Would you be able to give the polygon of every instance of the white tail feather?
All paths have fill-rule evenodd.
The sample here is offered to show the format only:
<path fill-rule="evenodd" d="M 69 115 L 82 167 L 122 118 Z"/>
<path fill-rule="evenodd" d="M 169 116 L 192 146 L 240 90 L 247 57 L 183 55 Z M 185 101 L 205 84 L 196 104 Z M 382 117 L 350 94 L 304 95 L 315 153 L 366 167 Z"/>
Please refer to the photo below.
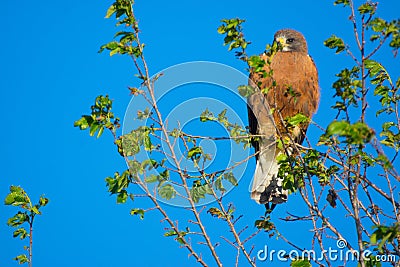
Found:
<path fill-rule="evenodd" d="M 270 202 L 277 204 L 284 202 L 287 200 L 288 191 L 283 189 L 282 186 L 283 178 L 278 177 L 279 165 L 277 161 L 276 162 L 276 157 L 272 157 L 261 152 L 257 161 L 255 172 L 253 179 L 252 187 L 251 192 L 251 198 L 255 200 L 257 203 L 264 204 Z"/>

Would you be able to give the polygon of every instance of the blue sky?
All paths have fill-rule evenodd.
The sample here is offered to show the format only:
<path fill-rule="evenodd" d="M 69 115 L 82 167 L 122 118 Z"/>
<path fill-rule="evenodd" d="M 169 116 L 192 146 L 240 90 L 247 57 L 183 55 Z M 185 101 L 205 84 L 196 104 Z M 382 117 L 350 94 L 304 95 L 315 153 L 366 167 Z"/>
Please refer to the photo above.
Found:
<path fill-rule="evenodd" d="M 93 138 L 73 127 L 73 122 L 87 111 L 98 94 L 109 94 L 114 101 L 114 112 L 122 118 L 130 99 L 127 86 L 138 86 L 130 60 L 120 56 L 111 58 L 106 54 L 97 54 L 99 47 L 112 39 L 115 32 L 114 21 L 104 19 L 105 12 L 112 1 L 25 1 L 6 0 L 2 5 L 0 20 L 1 42 L 0 86 L 2 97 L 3 120 L 0 135 L 1 148 L 0 199 L 7 195 L 9 184 L 20 185 L 36 200 L 43 193 L 50 199 L 50 203 L 43 211 L 43 216 L 37 218 L 34 235 L 34 266 L 193 266 L 193 260 L 187 260 L 187 252 L 179 248 L 172 239 L 162 237 L 164 230 L 158 214 L 148 214 L 143 222 L 128 214 L 132 204 L 116 205 L 114 197 L 110 197 L 106 190 L 104 178 L 126 167 L 112 142 L 112 137 L 106 134 L 100 139 Z M 333 1 L 272 1 L 268 3 L 262 0 L 250 1 L 150 1 L 138 0 L 135 6 L 136 13 L 142 33 L 141 40 L 146 44 L 145 55 L 152 75 L 175 64 L 197 60 L 219 62 L 244 72 L 245 66 L 222 46 L 222 38 L 216 31 L 222 18 L 240 17 L 246 19 L 244 29 L 248 40 L 253 42 L 249 49 L 251 55 L 262 52 L 266 44 L 271 42 L 275 31 L 282 28 L 293 28 L 302 32 L 308 41 L 309 51 L 316 63 L 320 74 L 321 104 L 314 120 L 324 127 L 334 114 L 330 109 L 333 92 L 331 85 L 340 66 L 352 64 L 350 57 L 336 55 L 322 44 L 333 32 L 353 44 L 348 9 L 333 6 Z M 0 204 L 0 266 L 18 266 L 11 259 L 22 252 L 22 241 L 12 239 L 12 230 L 6 226 L 6 220 L 16 211 L 12 208 Z M 263 213 L 263 207 L 257 205 L 248 198 L 247 188 L 253 173 L 247 172 L 239 187 L 229 196 L 232 200 L 239 199 L 238 210 L 255 219 Z M 380 2 L 378 14 L 388 20 L 397 19 L 400 2 L 396 0 L 385 0 Z M 396 78 L 399 74 L 400 61 L 388 58 L 389 54 L 378 54 L 378 58 Z M 265 236 L 256 240 L 257 248 L 262 248 L 269 239 Z M 300 242 L 306 235 L 297 235 L 293 228 L 287 232 Z M 285 215 L 285 207 L 279 207 L 276 217 Z M 236 107 L 245 113 L 245 107 Z M 289 208 L 296 204 L 289 201 Z M 210 229 L 218 232 L 222 229 Z"/>

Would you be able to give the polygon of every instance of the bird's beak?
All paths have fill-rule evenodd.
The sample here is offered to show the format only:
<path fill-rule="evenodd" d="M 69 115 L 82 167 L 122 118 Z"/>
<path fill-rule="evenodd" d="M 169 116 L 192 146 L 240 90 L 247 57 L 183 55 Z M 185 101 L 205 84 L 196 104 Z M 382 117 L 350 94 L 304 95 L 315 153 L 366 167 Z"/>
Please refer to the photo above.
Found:
<path fill-rule="evenodd" d="M 286 42 L 286 39 L 283 37 L 279 37 L 275 40 L 283 47 L 284 47 L 288 46 Z"/>

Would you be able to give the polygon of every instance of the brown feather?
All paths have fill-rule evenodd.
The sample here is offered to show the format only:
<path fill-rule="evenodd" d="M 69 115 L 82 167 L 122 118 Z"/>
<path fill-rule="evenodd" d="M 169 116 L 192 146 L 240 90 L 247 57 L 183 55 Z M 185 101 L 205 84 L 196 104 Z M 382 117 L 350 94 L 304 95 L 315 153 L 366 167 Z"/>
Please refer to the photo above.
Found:
<path fill-rule="evenodd" d="M 261 88 L 271 88 L 267 93 L 266 97 L 271 109 L 276 109 L 273 115 L 277 130 L 281 133 L 287 133 L 285 125 L 284 127 L 283 119 L 294 116 L 299 113 L 311 118 L 318 108 L 319 97 L 318 74 L 314 63 L 310 56 L 305 53 L 293 52 L 278 52 L 273 58 L 270 66 L 266 65 L 264 70 L 268 71 L 271 67 L 273 71 L 273 78 L 278 86 L 272 87 L 272 78 L 267 78 L 261 79 Z M 297 142 L 302 143 L 308 124 L 302 124 L 300 136 L 294 136 Z M 292 88 L 292 94 L 288 93 L 289 88 Z M 263 55 L 262 58 L 267 61 L 267 56 Z"/>

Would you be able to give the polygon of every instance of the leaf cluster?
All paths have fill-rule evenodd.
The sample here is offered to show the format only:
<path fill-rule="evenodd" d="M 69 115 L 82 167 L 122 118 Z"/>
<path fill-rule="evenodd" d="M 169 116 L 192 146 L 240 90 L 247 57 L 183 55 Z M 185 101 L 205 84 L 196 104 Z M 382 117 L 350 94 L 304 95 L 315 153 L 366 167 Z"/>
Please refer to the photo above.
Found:
<path fill-rule="evenodd" d="M 184 243 L 184 239 L 183 239 L 186 235 L 190 233 L 190 231 L 189 227 L 185 227 L 187 228 L 183 231 L 176 232 L 178 231 L 175 230 L 171 230 L 165 233 L 164 236 L 167 237 L 175 237 L 175 239 L 179 244 L 183 245 Z"/>
<path fill-rule="evenodd" d="M 373 245 L 377 245 L 376 249 L 380 252 L 383 252 L 383 247 L 388 243 L 392 243 L 395 239 L 400 237 L 400 223 L 398 222 L 391 226 L 379 225 L 377 225 L 373 226 L 373 229 L 377 229 L 371 234 L 370 239 L 370 244 Z"/>
<path fill-rule="evenodd" d="M 44 207 L 49 203 L 49 199 L 41 195 L 37 204 L 33 204 L 30 198 L 23 188 L 19 186 L 10 186 L 10 193 L 5 197 L 4 204 L 7 205 L 17 207 L 20 209 L 16 214 L 8 219 L 7 225 L 11 227 L 16 228 L 13 233 L 13 237 L 16 238 L 18 237 L 22 240 L 31 237 L 31 233 L 35 216 L 42 214 L 40 208 Z M 21 254 L 14 258 L 19 264 L 28 263 L 30 262 L 30 258 L 25 254 Z M 24 246 L 24 250 L 30 250 L 31 247 Z M 22 225 L 28 224 L 28 230 Z"/>
<path fill-rule="evenodd" d="M 94 136 L 97 132 L 97 139 L 104 133 L 104 129 L 109 129 L 115 135 L 117 129 L 120 127 L 119 118 L 114 116 L 114 113 L 111 111 L 113 102 L 108 96 L 109 95 L 104 96 L 100 95 L 101 96 L 96 97 L 94 105 L 91 106 L 91 115 L 84 115 L 78 120 L 74 122 L 74 127 L 78 127 L 82 130 L 89 129 L 89 136 Z"/>
<path fill-rule="evenodd" d="M 209 174 L 203 173 L 202 177 L 194 180 L 192 184 L 192 188 L 190 190 L 190 195 L 194 202 L 197 203 L 202 199 L 206 199 L 206 195 L 213 195 L 217 192 L 225 193 L 226 189 L 224 185 L 225 181 L 229 182 L 232 186 L 237 186 L 238 184 L 237 180 L 232 172 L 225 172 L 223 173 L 217 173 L 219 174 L 213 173 Z"/>
<path fill-rule="evenodd" d="M 332 106 L 333 109 L 337 109 L 340 113 L 342 111 L 347 112 L 349 109 L 349 107 L 358 107 L 358 102 L 360 98 L 357 94 L 362 87 L 362 83 L 359 78 L 360 74 L 360 68 L 356 66 L 351 69 L 346 68 L 342 70 L 337 74 L 338 80 L 335 81 L 332 86 L 336 92 L 333 97 L 339 98 L 334 106 Z"/>
<path fill-rule="evenodd" d="M 318 178 L 318 183 L 322 186 L 329 184 L 333 176 L 339 171 L 338 167 L 334 165 L 327 167 L 322 163 L 323 155 L 315 149 L 309 149 L 301 155 L 295 155 L 281 154 L 277 156 L 277 160 L 280 166 L 278 173 L 278 177 L 283 177 L 283 188 L 289 190 L 290 192 L 294 192 L 298 189 L 304 187 L 304 179 L 307 178 L 311 179 L 314 176 Z"/>
<path fill-rule="evenodd" d="M 266 232 L 271 232 L 270 235 L 270 237 L 274 235 L 275 235 L 276 227 L 274 223 L 271 220 L 270 216 L 264 216 L 257 220 L 255 221 L 254 226 L 258 229 L 263 230 Z"/>
<path fill-rule="evenodd" d="M 128 55 L 133 58 L 137 58 L 142 57 L 143 53 L 144 45 L 145 44 L 139 43 L 138 37 L 139 29 L 137 21 L 134 15 L 133 8 L 134 0 L 117 0 L 108 9 L 105 17 L 109 18 L 114 15 L 118 22 L 117 22 L 116 26 L 123 26 L 126 28 L 123 30 L 118 32 L 114 35 L 114 39 L 117 39 L 101 46 L 99 52 L 100 53 L 105 50 L 109 51 L 110 57 L 117 54 L 122 55 Z M 138 77 L 144 81 L 147 78 L 143 75 L 138 75 Z"/>
<path fill-rule="evenodd" d="M 154 134 L 154 129 L 150 127 L 146 126 L 141 126 L 127 134 L 120 136 L 115 142 L 118 148 L 118 151 L 122 157 L 129 157 L 138 154 L 142 147 L 146 151 L 152 151 L 155 147 L 151 140 L 151 134 Z"/>
<path fill-rule="evenodd" d="M 221 20 L 222 24 L 218 29 L 218 34 L 225 34 L 223 46 L 228 45 L 228 51 L 239 49 L 235 54 L 238 59 L 246 61 L 247 57 L 245 50 L 251 42 L 246 41 L 243 34 L 242 30 L 242 24 L 246 21 L 238 18 L 231 19 L 225 19 Z"/>
<path fill-rule="evenodd" d="M 324 143 L 326 144 L 330 142 L 326 140 L 333 141 L 335 137 L 343 138 L 343 142 L 350 145 L 362 145 L 366 144 L 371 141 L 374 135 L 374 130 L 369 127 L 364 123 L 358 122 L 352 124 L 347 121 L 343 120 L 341 121 L 334 121 L 328 125 L 325 134 L 321 136 L 320 140 L 320 144 Z"/>

